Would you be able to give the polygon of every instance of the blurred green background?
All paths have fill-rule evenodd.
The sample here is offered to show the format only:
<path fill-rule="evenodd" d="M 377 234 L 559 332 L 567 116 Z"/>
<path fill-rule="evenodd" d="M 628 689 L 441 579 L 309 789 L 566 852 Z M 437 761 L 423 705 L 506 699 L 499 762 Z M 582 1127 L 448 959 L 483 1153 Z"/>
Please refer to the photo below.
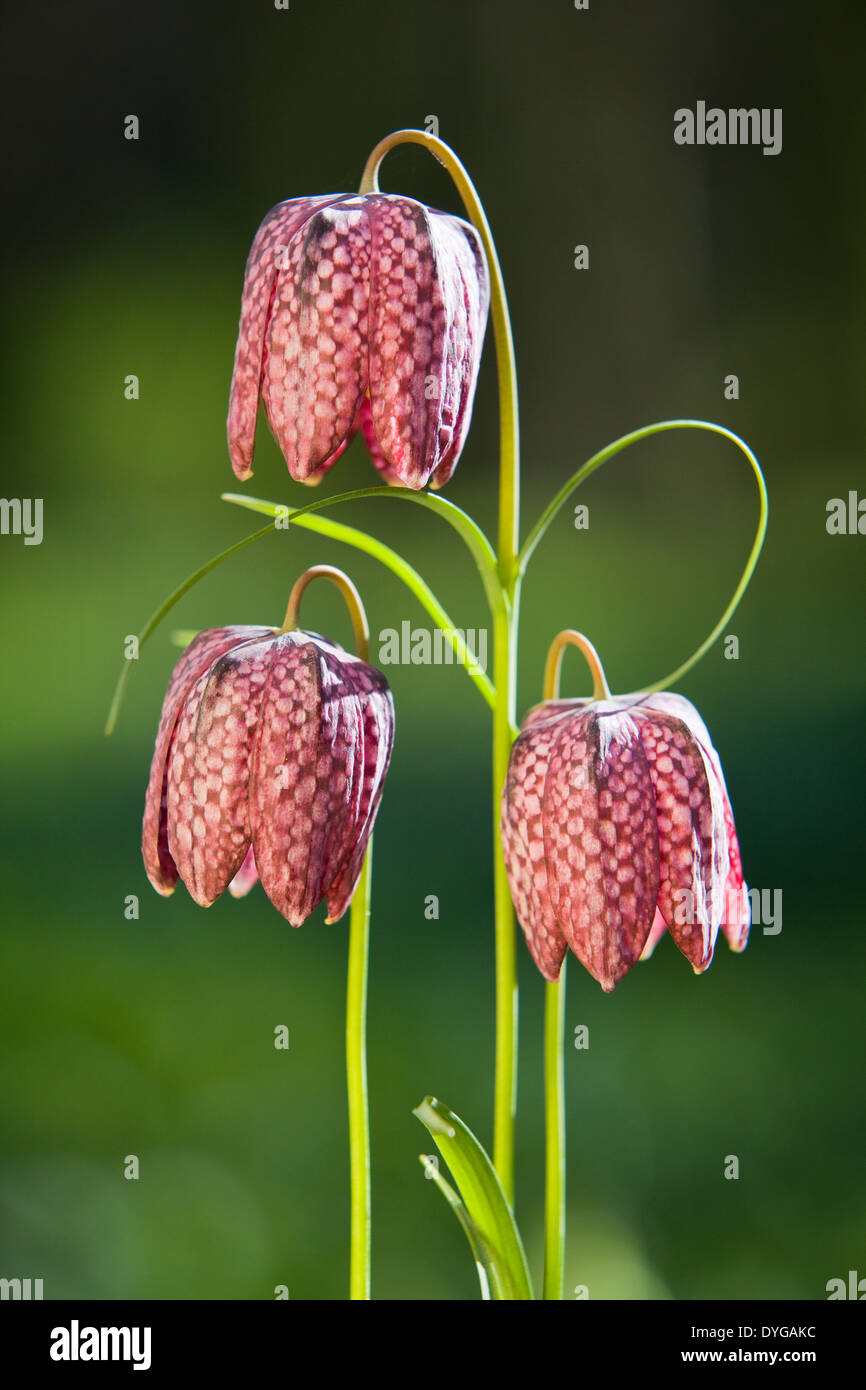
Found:
<path fill-rule="evenodd" d="M 146 884 L 139 853 L 140 815 L 159 709 L 174 659 L 169 629 L 279 620 L 296 573 L 318 560 L 345 566 L 363 590 L 374 631 L 427 620 L 399 583 L 372 561 L 302 531 L 258 542 L 191 592 L 141 654 L 114 739 L 101 734 L 125 638 L 188 572 L 257 524 L 218 499 L 232 484 L 223 429 L 244 261 L 259 219 L 281 197 L 356 187 L 368 150 L 387 131 L 435 116 L 485 198 L 511 298 L 522 396 L 525 532 L 557 485 L 599 446 L 653 418 L 702 415 L 739 430 L 762 458 L 772 498 L 765 559 L 730 630 L 740 638 L 739 661 L 715 648 L 679 687 L 703 712 L 725 763 L 749 884 L 783 891 L 783 928 L 696 978 L 668 940 L 608 998 L 575 961 L 570 968 L 567 1031 L 588 1024 L 590 1050 L 567 1049 L 569 1229 L 567 1285 L 588 1284 L 591 1298 L 824 1298 L 827 1279 L 866 1267 L 863 1196 L 863 537 L 826 534 L 826 501 L 863 489 L 863 10 L 852 2 L 756 7 L 745 0 L 590 5 L 313 3 L 294 0 L 288 13 L 256 5 L 36 5 L 6 21 L 4 496 L 45 498 L 44 544 L 1 538 L 3 652 L 0 1275 L 44 1278 L 46 1297 L 269 1298 L 280 1283 L 296 1298 L 343 1298 L 347 1288 L 347 1170 L 342 1017 L 347 926 L 288 928 L 260 893 L 200 911 L 182 889 L 164 902 Z M 376 836 L 370 1026 L 374 1191 L 374 1293 L 378 1298 L 473 1299 L 478 1287 L 461 1232 L 416 1159 L 430 1144 L 410 1108 L 433 1091 L 490 1142 L 493 1032 L 488 710 L 460 669 L 392 666 L 398 738 Z M 679 665 L 721 613 L 751 545 L 757 501 L 746 461 L 720 439 L 680 433 L 635 448 L 593 477 L 576 498 L 591 508 L 588 532 L 563 512 L 529 572 L 521 647 L 520 710 L 538 699 L 545 645 L 559 626 L 578 625 L 597 642 L 614 688 L 635 689 Z M 454 534 L 420 509 L 363 501 L 338 515 L 404 550 L 464 627 L 486 622 L 478 578 Z M 518 1213 L 534 1269 L 539 1269 L 542 1199 L 541 984 L 521 941 Z M 672 112 L 696 102 L 784 108 L 784 150 L 676 147 Z M 448 496 L 495 531 L 497 421 L 492 343 L 488 341 L 471 436 Z M 458 211 L 443 171 L 419 149 L 389 155 L 382 186 Z M 295 506 L 307 501 L 262 426 L 252 491 Z M 304 618 L 339 640 L 351 639 L 338 599 L 317 591 Z M 327 479 L 325 493 L 375 481 L 357 444 Z M 586 673 L 568 659 L 565 688 L 584 691 Z M 590 271 L 573 269 L 575 244 L 590 246 Z M 273 1027 L 290 1027 L 290 1051 L 274 1051 Z M 125 1155 L 140 1157 L 140 1181 L 123 1180 Z M 140 376 L 140 400 L 123 399 L 126 374 Z M 142 122 L 138 143 L 122 138 L 128 113 Z M 726 374 L 739 375 L 740 400 L 723 399 Z M 440 920 L 424 920 L 426 895 L 440 896 Z M 124 919 L 127 894 L 140 895 L 140 920 Z M 740 1159 L 739 1181 L 723 1179 L 728 1154 Z"/>

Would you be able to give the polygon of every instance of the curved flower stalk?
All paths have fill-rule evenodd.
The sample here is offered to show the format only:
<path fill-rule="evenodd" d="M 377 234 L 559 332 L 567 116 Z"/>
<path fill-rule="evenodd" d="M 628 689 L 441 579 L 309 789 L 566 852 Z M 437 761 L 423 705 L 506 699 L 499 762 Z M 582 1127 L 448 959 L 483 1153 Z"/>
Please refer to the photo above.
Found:
<path fill-rule="evenodd" d="M 358 430 L 363 431 L 373 462 L 388 483 L 416 489 L 444 486 L 456 468 L 469 423 L 489 302 L 487 273 L 480 238 L 471 225 L 405 197 L 374 193 L 289 199 L 270 210 L 256 235 L 247 264 L 228 420 L 229 447 L 234 471 L 242 481 L 251 476 L 258 395 L 293 479 L 315 485 L 331 469 Z"/>
<path fill-rule="evenodd" d="M 498 806 L 516 721 L 516 653 L 521 579 L 518 562 L 520 481 L 517 377 L 512 331 L 503 275 L 485 210 L 469 174 L 453 150 L 440 139 L 423 131 L 408 129 L 389 135 L 370 152 L 361 182 L 362 192 L 377 192 L 380 165 L 389 151 L 403 143 L 419 144 L 444 165 L 483 244 L 491 285 L 491 316 L 494 335 L 499 393 L 499 508 L 497 546 L 498 597 L 493 606 L 493 675 L 496 697 L 493 709 L 492 770 L 496 1016 L 493 1159 L 509 1203 L 514 1198 L 514 1135 L 516 1106 L 518 1000 L 515 921 L 498 831 Z"/>

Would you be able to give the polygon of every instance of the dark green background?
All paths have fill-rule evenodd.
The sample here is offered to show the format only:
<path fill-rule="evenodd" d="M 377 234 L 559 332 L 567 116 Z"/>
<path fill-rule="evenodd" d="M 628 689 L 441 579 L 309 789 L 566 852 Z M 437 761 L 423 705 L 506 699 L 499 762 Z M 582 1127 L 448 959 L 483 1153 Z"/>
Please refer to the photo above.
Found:
<path fill-rule="evenodd" d="M 142 653 L 114 739 L 101 732 L 124 641 L 182 576 L 256 524 L 218 499 L 232 483 L 223 429 L 244 260 L 259 219 L 279 198 L 355 187 L 368 151 L 384 133 L 433 115 L 476 179 L 498 243 L 514 316 L 524 429 L 524 528 L 582 459 L 627 429 L 673 415 L 704 415 L 742 432 L 763 460 L 772 513 L 764 561 L 735 621 L 740 660 L 714 649 L 679 688 L 703 711 L 725 763 L 749 884 L 784 891 L 783 928 L 696 978 L 668 940 L 609 997 L 573 962 L 566 1027 L 589 1024 L 590 1051 L 567 1050 L 569 1226 L 567 1285 L 588 1284 L 591 1298 L 823 1298 L 828 1279 L 866 1266 L 863 1160 L 863 537 L 827 536 L 826 501 L 866 485 L 863 466 L 863 14 L 856 4 L 653 3 L 406 3 L 251 4 L 36 5 L 7 23 L 4 68 L 6 304 L 3 364 L 4 495 L 45 498 L 43 546 L 1 538 L 3 649 L 0 1276 L 43 1277 L 46 1297 L 267 1298 L 284 1282 L 294 1297 L 341 1298 L 347 1289 L 347 1173 L 342 1020 L 347 925 L 290 930 L 260 893 L 201 912 L 181 889 L 166 902 L 149 890 L 139 856 L 140 814 L 159 707 L 174 659 L 170 628 L 280 621 L 290 582 L 310 562 L 343 564 L 364 591 L 374 630 L 427 619 L 394 578 L 368 559 L 300 531 L 259 542 L 192 592 Z M 394 667 L 398 739 L 376 835 L 370 1029 L 374 1183 L 374 1293 L 381 1298 L 475 1298 L 478 1288 L 461 1232 L 416 1160 L 429 1143 L 410 1108 L 434 1091 L 490 1142 L 493 1026 L 488 711 L 460 669 Z M 538 699 L 545 646 L 559 626 L 578 625 L 598 644 L 614 688 L 634 689 L 678 665 L 715 622 L 745 560 L 756 518 L 755 488 L 741 455 L 712 437 L 678 434 L 629 451 L 585 485 L 591 529 L 577 533 L 566 508 L 534 562 L 526 588 L 519 708 Z M 478 579 L 454 534 L 419 509 L 361 501 L 339 515 L 402 548 L 464 626 L 486 621 Z M 543 986 L 522 944 L 518 1212 L 534 1270 L 540 1263 L 542 1158 L 539 1028 Z M 784 151 L 675 146 L 673 110 L 697 102 L 784 108 Z M 471 435 L 447 496 L 496 528 L 496 378 L 488 342 Z M 445 174 L 420 149 L 390 155 L 382 185 L 457 211 Z M 295 505 L 307 500 L 262 427 L 253 491 Z M 307 623 L 348 642 L 339 602 L 324 591 L 310 596 Z M 357 445 L 324 484 L 335 492 L 376 481 Z M 590 272 L 572 269 L 574 244 L 590 245 Z M 140 115 L 141 140 L 123 140 L 123 117 Z M 570 658 L 565 684 L 577 694 L 587 677 Z M 123 1181 L 123 1157 L 140 1156 L 141 1180 Z M 140 375 L 141 400 L 124 401 L 123 378 Z M 723 378 L 739 374 L 740 401 L 723 400 Z M 278 1023 L 292 1030 L 288 1054 L 271 1045 Z M 440 921 L 425 921 L 424 896 L 440 895 Z M 722 1178 L 727 1154 L 739 1155 L 740 1181 Z M 123 919 L 129 893 L 140 895 L 140 921 Z"/>

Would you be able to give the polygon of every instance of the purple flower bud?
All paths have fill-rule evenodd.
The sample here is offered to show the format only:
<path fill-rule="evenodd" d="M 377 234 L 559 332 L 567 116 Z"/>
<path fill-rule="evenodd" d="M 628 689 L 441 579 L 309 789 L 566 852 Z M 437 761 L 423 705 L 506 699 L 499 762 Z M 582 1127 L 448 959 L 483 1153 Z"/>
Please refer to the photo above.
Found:
<path fill-rule="evenodd" d="M 405 197 L 377 193 L 329 195 L 288 200 L 270 210 L 257 233 L 247 262 L 228 420 L 229 448 L 234 471 L 242 481 L 251 475 L 259 394 L 293 479 L 316 484 L 333 465 L 357 431 L 362 429 L 374 462 L 388 483 L 418 489 L 444 486 L 454 471 L 467 433 L 489 303 L 488 273 L 480 238 L 472 225 Z"/>
<path fill-rule="evenodd" d="M 501 828 L 504 854 L 515 907 L 536 964 L 548 980 L 556 980 L 569 947 L 607 992 L 611 990 L 639 958 L 648 955 L 665 928 L 698 973 L 709 966 L 720 926 L 735 951 L 744 949 L 751 920 L 731 808 L 718 755 L 697 710 L 681 696 L 665 693 L 642 697 L 548 701 L 531 710 L 513 747 L 503 796 Z"/>
<path fill-rule="evenodd" d="M 187 649 L 175 668 L 163 706 L 146 799 L 143 829 L 143 856 L 148 877 L 159 893 L 170 894 L 180 876 L 195 901 L 207 907 L 228 888 L 236 897 L 245 894 L 259 876 L 267 896 L 292 925 L 300 926 L 326 897 L 329 922 L 341 918 L 355 890 L 378 806 L 393 744 L 394 708 L 387 682 L 378 670 L 315 634 L 296 630 L 279 633 L 270 628 L 236 627 L 202 632 Z"/>

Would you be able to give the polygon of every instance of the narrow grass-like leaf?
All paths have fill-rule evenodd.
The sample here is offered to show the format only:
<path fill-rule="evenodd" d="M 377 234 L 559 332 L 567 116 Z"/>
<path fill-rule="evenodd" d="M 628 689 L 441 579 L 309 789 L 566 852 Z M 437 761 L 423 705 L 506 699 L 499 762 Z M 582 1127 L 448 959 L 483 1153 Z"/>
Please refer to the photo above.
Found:
<path fill-rule="evenodd" d="M 472 1220 L 459 1196 L 439 1171 L 437 1158 L 421 1154 L 419 1158 L 425 1170 L 425 1175 L 434 1181 L 457 1217 L 466 1236 L 476 1264 L 482 1299 L 489 1302 L 492 1298 L 491 1287 L 499 1288 L 496 1269 L 489 1248 Z M 494 1296 L 500 1298 L 499 1292 Z"/>
<path fill-rule="evenodd" d="M 276 523 L 308 529 L 351 546 L 377 559 L 395 574 L 415 596 L 442 632 L 454 652 L 457 663 L 462 666 L 489 706 L 495 708 L 496 695 L 493 684 L 478 665 L 463 636 L 421 575 L 397 552 L 366 532 L 312 513 L 309 507 L 293 511 L 282 504 L 225 493 L 222 500 L 230 500 L 249 509 L 274 518 Z"/>
<path fill-rule="evenodd" d="M 273 533 L 273 526 L 269 525 L 240 540 L 218 554 L 184 580 L 168 597 L 150 617 L 138 635 L 139 650 L 168 613 L 189 590 L 216 567 L 250 544 L 268 534 Z M 132 666 L 132 661 L 126 660 L 116 685 L 104 732 L 109 737 L 114 731 Z"/>
<path fill-rule="evenodd" d="M 452 1174 L 477 1238 L 469 1241 L 478 1265 L 480 1251 L 489 1277 L 491 1298 L 498 1300 L 531 1300 L 533 1296 L 527 1264 L 521 1238 L 498 1176 L 487 1154 L 473 1134 L 457 1116 L 435 1098 L 427 1096 L 413 1112 L 428 1130 Z"/>
<path fill-rule="evenodd" d="M 386 486 L 356 490 L 319 499 L 300 508 L 293 509 L 242 493 L 222 493 L 222 499 L 234 505 L 269 514 L 286 513 L 291 521 L 297 524 L 301 517 L 315 514 L 346 502 L 367 498 L 407 501 L 431 511 L 445 521 L 457 532 L 468 548 L 481 577 L 492 613 L 501 602 L 501 596 L 498 586 L 496 557 L 485 533 L 469 515 L 444 497 L 426 492 Z"/>
<path fill-rule="evenodd" d="M 759 493 L 759 520 L 754 540 L 746 564 L 732 598 L 721 617 L 708 636 L 686 661 L 661 679 L 633 694 L 654 692 L 668 689 L 692 669 L 726 629 L 752 578 L 766 535 L 769 507 L 766 483 L 759 462 L 751 449 L 737 434 L 721 425 L 697 419 L 674 419 L 651 424 L 621 437 L 591 457 L 558 491 L 528 535 L 518 556 L 518 573 L 522 577 L 537 546 L 562 507 L 578 486 L 598 468 L 632 444 L 664 432 L 677 429 L 696 429 L 714 433 L 734 443 L 746 457 L 752 468 Z"/>

